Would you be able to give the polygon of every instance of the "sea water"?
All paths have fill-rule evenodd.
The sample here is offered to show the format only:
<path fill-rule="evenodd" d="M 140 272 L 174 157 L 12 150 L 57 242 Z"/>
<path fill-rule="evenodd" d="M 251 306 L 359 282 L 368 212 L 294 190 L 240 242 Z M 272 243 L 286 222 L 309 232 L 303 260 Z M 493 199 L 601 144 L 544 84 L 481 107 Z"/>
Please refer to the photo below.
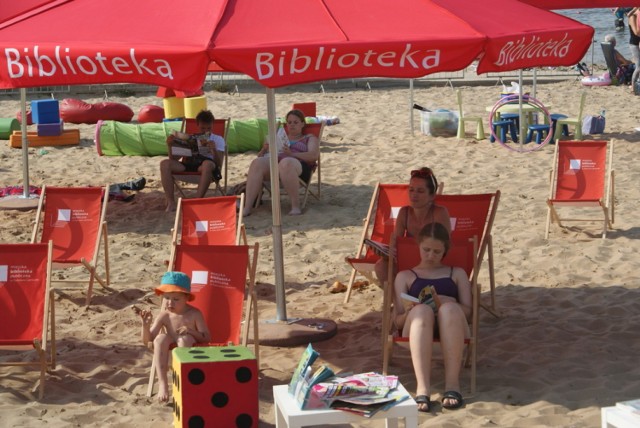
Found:
<path fill-rule="evenodd" d="M 598 8 L 594 9 L 575 9 L 557 10 L 553 12 L 566 16 L 594 28 L 595 32 L 592 46 L 586 54 L 583 60 L 591 69 L 594 63 L 605 67 L 605 62 L 600 44 L 608 33 L 615 36 L 617 41 L 617 48 L 624 57 L 630 60 L 632 59 L 631 53 L 629 47 L 629 34 L 628 21 L 625 15 L 624 19 L 625 25 L 623 30 L 616 30 L 615 23 L 615 16 L 612 8 Z"/>

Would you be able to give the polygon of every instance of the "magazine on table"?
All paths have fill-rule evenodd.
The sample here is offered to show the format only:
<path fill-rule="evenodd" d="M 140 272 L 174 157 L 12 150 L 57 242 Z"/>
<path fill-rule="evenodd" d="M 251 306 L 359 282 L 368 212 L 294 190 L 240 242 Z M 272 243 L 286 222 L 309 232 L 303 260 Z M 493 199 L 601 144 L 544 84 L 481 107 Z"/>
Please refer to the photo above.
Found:
<path fill-rule="evenodd" d="M 292 395 L 301 409 L 327 409 L 332 408 L 354 412 L 365 417 L 369 417 L 379 411 L 384 410 L 408 398 L 406 391 L 397 390 L 399 384 L 397 376 L 379 374 L 374 372 L 337 375 L 327 366 L 323 365 L 313 371 L 312 366 L 319 356 L 310 343 L 305 350 L 295 370 L 289 385 L 289 394 Z"/>
<path fill-rule="evenodd" d="M 393 390 L 383 399 L 373 399 L 367 402 L 365 398 L 359 399 L 355 399 L 341 398 L 333 401 L 331 404 L 331 409 L 341 410 L 357 414 L 361 416 L 369 418 L 380 411 L 385 411 L 409 398 L 409 395 L 399 390 Z"/>
<path fill-rule="evenodd" d="M 364 243 L 373 249 L 377 254 L 387 256 L 389 255 L 389 245 L 385 244 L 381 242 L 375 241 L 368 239 L 364 239 Z"/>

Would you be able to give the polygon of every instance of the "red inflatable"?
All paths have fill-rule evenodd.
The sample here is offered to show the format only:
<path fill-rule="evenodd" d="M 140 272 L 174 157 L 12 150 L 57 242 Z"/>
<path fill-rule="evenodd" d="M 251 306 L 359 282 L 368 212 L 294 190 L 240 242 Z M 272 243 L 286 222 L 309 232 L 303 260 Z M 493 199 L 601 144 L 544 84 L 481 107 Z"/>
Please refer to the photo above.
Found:
<path fill-rule="evenodd" d="M 161 123 L 164 118 L 164 110 L 162 107 L 154 105 L 144 105 L 138 113 L 138 123 Z"/>
<path fill-rule="evenodd" d="M 67 123 L 79 124 L 83 123 L 88 124 L 94 124 L 101 120 L 110 120 L 124 122 L 130 122 L 134 115 L 134 113 L 131 108 L 121 103 L 105 102 L 90 104 L 78 99 L 63 99 L 60 103 L 60 117 Z"/>
<path fill-rule="evenodd" d="M 31 110 L 27 110 L 27 125 L 33 125 L 32 116 Z M 21 123 L 22 123 L 22 118 L 21 111 L 18 111 L 16 115 L 17 120 Z"/>

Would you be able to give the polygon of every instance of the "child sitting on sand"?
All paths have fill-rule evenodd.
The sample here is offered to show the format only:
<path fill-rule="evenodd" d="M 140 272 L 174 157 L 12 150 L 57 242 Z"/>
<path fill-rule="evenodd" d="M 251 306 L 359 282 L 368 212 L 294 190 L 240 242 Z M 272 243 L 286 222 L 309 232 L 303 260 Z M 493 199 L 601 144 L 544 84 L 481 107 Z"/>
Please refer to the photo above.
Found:
<path fill-rule="evenodd" d="M 140 310 L 142 322 L 142 341 L 146 345 L 153 340 L 154 361 L 159 382 L 158 401 L 163 402 L 168 401 L 169 397 L 167 372 L 169 359 L 169 349 L 172 344 L 182 347 L 192 347 L 196 342 L 205 343 L 210 342 L 210 334 L 201 312 L 186 302 L 194 300 L 194 296 L 190 291 L 190 278 L 182 272 L 166 272 L 162 277 L 160 286 L 155 289 L 155 293 L 163 297 L 163 308 L 152 325 L 152 315 L 150 311 Z"/>

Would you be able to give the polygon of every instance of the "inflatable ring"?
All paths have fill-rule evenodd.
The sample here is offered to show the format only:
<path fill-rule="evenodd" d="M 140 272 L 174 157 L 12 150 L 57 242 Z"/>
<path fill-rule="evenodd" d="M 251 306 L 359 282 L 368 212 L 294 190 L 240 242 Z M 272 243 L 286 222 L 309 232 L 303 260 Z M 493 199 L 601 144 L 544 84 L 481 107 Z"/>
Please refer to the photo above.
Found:
<path fill-rule="evenodd" d="M 507 144 L 498 137 L 495 133 L 493 126 L 490 126 L 490 133 L 500 145 L 510 150 L 522 153 L 531 152 L 541 149 L 543 147 L 551 141 L 553 134 L 553 130 L 550 128 L 546 138 L 539 144 L 532 144 L 533 148 L 525 149 L 523 144 L 519 143 L 517 144 L 517 148 Z M 513 102 L 519 100 L 519 94 L 515 94 L 502 98 L 497 101 L 489 115 L 489 123 L 491 124 L 498 110 L 503 106 L 507 104 L 513 104 Z M 547 123 L 552 124 L 549 112 L 543 104 L 538 100 L 530 96 L 529 96 L 526 101 L 523 98 L 523 104 L 532 105 L 541 111 L 547 117 Z M 521 136 L 519 141 L 522 141 L 523 136 Z"/>

